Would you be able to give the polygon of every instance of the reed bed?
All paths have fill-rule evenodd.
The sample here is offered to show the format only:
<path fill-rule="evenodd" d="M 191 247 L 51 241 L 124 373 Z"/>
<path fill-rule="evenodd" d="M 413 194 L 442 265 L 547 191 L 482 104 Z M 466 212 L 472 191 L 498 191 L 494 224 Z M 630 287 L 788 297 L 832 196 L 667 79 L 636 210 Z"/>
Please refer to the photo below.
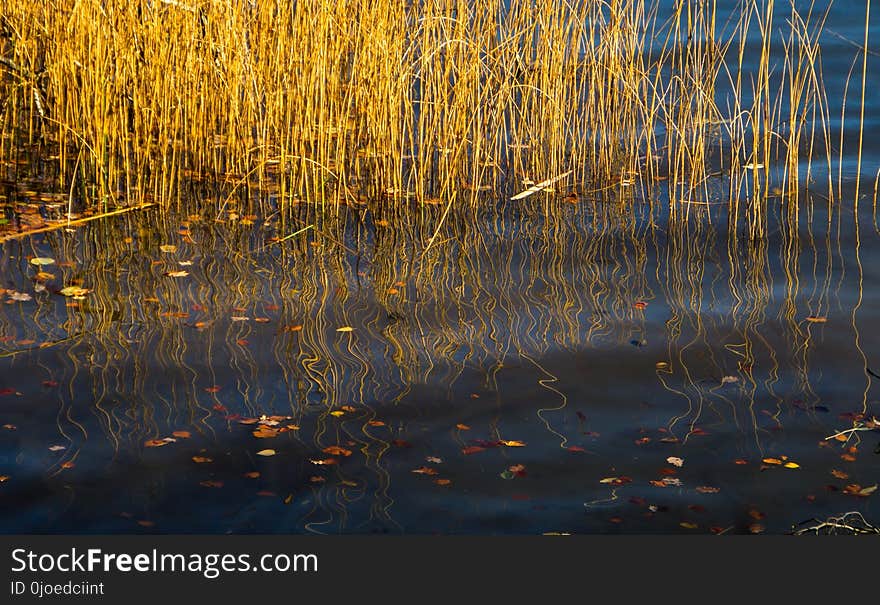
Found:
<path fill-rule="evenodd" d="M 496 196 L 504 198 L 536 182 L 572 171 L 556 190 L 579 200 L 611 189 L 632 188 L 631 200 L 661 200 L 678 213 L 720 198 L 760 232 L 768 196 L 792 196 L 806 180 L 832 182 L 831 110 L 824 94 L 819 39 L 827 13 L 810 4 L 801 10 L 769 0 L 745 0 L 723 20 L 716 1 L 660 4 L 644 0 L 368 1 L 93 0 L 39 2 L 7 0 L 0 21 L 0 130 L 0 159 L 10 182 L 30 169 L 57 191 L 104 210 L 148 202 L 178 209 L 191 200 L 220 212 L 242 201 L 249 213 L 308 206 L 327 216 L 343 206 L 371 206 L 381 221 L 417 217 L 431 204 L 447 211 L 431 214 L 435 236 L 451 208 L 480 206 Z"/>

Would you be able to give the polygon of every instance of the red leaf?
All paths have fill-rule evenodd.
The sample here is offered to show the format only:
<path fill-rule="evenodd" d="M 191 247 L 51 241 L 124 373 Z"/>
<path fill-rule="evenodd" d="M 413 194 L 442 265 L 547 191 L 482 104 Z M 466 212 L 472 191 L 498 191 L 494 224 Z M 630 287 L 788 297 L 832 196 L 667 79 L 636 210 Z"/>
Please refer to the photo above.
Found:
<path fill-rule="evenodd" d="M 485 450 L 486 448 L 479 446 L 468 446 L 462 449 L 462 454 L 468 455 L 480 452 Z"/>

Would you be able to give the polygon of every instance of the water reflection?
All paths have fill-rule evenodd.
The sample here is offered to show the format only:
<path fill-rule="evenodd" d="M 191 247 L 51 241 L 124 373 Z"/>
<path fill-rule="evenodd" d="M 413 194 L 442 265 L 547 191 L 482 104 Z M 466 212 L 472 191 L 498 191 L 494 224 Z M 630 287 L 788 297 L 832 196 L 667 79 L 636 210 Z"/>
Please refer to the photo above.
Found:
<path fill-rule="evenodd" d="M 751 219 L 703 206 L 670 218 L 654 205 L 608 196 L 472 210 L 447 218 L 444 238 L 425 251 L 422 227 L 375 220 L 367 211 L 351 211 L 279 244 L 277 219 L 222 221 L 203 216 L 165 218 L 131 215 L 95 223 L 72 234 L 59 232 L 3 245 L 5 303 L 0 309 L 2 400 L 0 463 L 3 531 L 350 532 L 630 532 L 787 530 L 801 520 L 858 508 L 870 516 L 869 499 L 845 494 L 848 485 L 870 486 L 880 465 L 859 430 L 844 443 L 824 438 L 876 415 L 870 370 L 874 342 L 864 336 L 879 319 L 867 301 L 872 270 L 860 260 L 875 247 L 876 231 L 863 228 L 847 210 L 807 196 L 763 214 L 758 232 Z M 90 290 L 81 301 L 56 294 L 70 284 Z M 37 268 L 27 260 L 35 256 L 54 258 L 55 264 Z M 12 301 L 10 292 L 30 293 L 32 301 Z M 288 217 L 292 226 L 309 217 Z"/>

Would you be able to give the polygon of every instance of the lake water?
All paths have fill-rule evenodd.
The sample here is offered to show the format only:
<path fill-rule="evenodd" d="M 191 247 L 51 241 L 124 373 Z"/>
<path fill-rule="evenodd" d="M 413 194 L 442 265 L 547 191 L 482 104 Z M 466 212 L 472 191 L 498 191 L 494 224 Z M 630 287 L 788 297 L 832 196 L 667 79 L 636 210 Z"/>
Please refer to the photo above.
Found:
<path fill-rule="evenodd" d="M 0 478 L 0 531 L 7 533 L 360 533 L 524 534 L 543 533 L 786 533 L 803 523 L 855 510 L 880 525 L 880 433 L 869 422 L 880 413 L 880 305 L 880 236 L 873 205 L 880 159 L 877 50 L 870 57 L 860 200 L 854 200 L 857 138 L 847 137 L 840 165 L 840 198 L 830 205 L 823 193 L 800 192 L 797 205 L 782 197 L 769 199 L 765 237 L 751 237 L 743 214 L 732 215 L 724 199 L 671 218 L 663 199 L 621 203 L 622 192 L 572 203 L 541 194 L 514 203 L 488 196 L 484 210 L 450 214 L 446 238 L 425 251 L 423 228 L 377 221 L 369 211 L 357 209 L 279 244 L 271 240 L 311 224 L 307 217 L 284 225 L 270 215 L 240 220 L 249 210 L 162 217 L 150 209 L 0 245 Z M 849 69 L 864 33 L 863 9 L 839 1 L 830 14 L 822 47 L 830 106 L 839 107 Z M 858 67 L 845 120 L 832 116 L 832 128 L 858 133 Z M 872 16 L 871 49 L 880 49 L 880 18 Z M 76 298 L 59 293 L 70 284 L 89 290 Z M 37 267 L 33 257 L 55 261 Z"/>

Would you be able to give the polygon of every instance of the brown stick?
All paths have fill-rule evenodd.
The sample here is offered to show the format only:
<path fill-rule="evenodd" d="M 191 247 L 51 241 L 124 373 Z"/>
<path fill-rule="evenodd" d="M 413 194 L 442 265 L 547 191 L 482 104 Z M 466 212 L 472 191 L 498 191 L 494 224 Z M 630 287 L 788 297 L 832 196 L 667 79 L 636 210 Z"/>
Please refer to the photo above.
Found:
<path fill-rule="evenodd" d="M 133 210 L 147 209 L 157 205 L 156 203 L 143 204 L 143 205 L 124 208 L 88 217 L 70 221 L 46 227 L 0 236 L 0 243 L 10 240 L 17 239 L 31 235 L 47 232 L 76 225 L 80 225 L 94 220 L 126 213 Z"/>

